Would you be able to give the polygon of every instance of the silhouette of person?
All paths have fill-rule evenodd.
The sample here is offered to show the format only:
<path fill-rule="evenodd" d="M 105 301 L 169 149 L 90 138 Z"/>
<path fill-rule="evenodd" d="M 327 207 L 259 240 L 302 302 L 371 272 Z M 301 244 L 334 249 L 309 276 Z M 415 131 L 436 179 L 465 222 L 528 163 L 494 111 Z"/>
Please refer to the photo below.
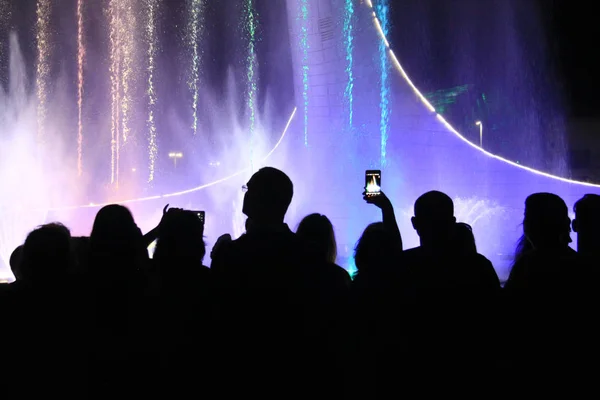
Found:
<path fill-rule="evenodd" d="M 337 245 L 333 226 L 330 220 L 324 215 L 313 213 L 303 218 L 297 227 L 296 234 L 310 246 L 327 268 L 331 280 L 331 284 L 340 287 L 349 287 L 351 282 L 349 274 L 342 268 L 336 265 L 337 253 Z"/>
<path fill-rule="evenodd" d="M 62 224 L 55 223 L 43 226 L 31 232 L 28 236 L 23 246 L 23 250 L 21 264 L 21 273 L 22 279 L 28 286 L 45 287 L 52 287 L 58 282 L 64 280 L 72 269 L 73 259 L 71 249 L 71 240 L 70 231 Z"/>
<path fill-rule="evenodd" d="M 219 283 L 230 285 L 240 283 L 239 279 L 249 268 L 239 265 L 244 264 L 255 266 L 263 264 L 263 259 L 272 259 L 272 254 L 263 252 L 257 252 L 253 242 L 261 242 L 269 238 L 284 240 L 286 245 L 293 241 L 300 243 L 299 239 L 292 233 L 284 222 L 284 218 L 293 196 L 293 185 L 290 179 L 283 172 L 271 167 L 265 167 L 255 173 L 244 188 L 245 192 L 242 211 L 247 217 L 247 234 L 235 240 L 224 240 L 220 247 L 213 250 L 211 268 Z M 263 284 L 268 287 L 272 284 L 271 279 L 285 278 L 271 274 L 264 276 L 254 284 Z M 290 257 L 278 251 L 276 263 L 280 263 Z M 280 268 L 274 272 L 287 273 L 290 267 L 286 269 Z M 261 271 L 252 271 L 253 275 L 257 274 Z M 285 276 L 286 280 L 291 277 Z"/>
<path fill-rule="evenodd" d="M 6 319 L 11 321 L 11 350 L 4 354 L 6 364 L 11 366 L 11 382 L 19 387 L 19 394 L 25 398 L 36 397 L 46 393 L 60 390 L 65 396 L 70 396 L 82 389 L 83 378 L 80 365 L 85 361 L 81 356 L 80 338 L 83 332 L 80 328 L 75 307 L 79 300 L 73 296 L 68 277 L 72 269 L 73 258 L 71 248 L 71 238 L 69 230 L 61 224 L 51 223 L 37 228 L 29 233 L 22 248 L 22 258 L 19 273 L 20 278 L 18 288 L 11 293 L 11 315 Z M 75 381 L 70 385 L 65 385 L 64 376 L 72 377 Z M 61 368 L 56 369 L 56 362 L 61 359 Z"/>
<path fill-rule="evenodd" d="M 500 288 L 498 277 L 491 263 L 483 256 L 477 253 L 466 253 L 456 240 L 456 223 L 453 200 L 441 191 L 429 191 L 415 201 L 412 223 L 420 238 L 420 246 L 403 253 L 403 276 L 407 305 L 407 333 L 410 343 L 407 360 L 414 364 L 414 372 L 420 371 L 440 377 L 452 370 L 451 361 L 459 357 L 465 360 L 463 373 L 476 374 L 482 372 L 472 366 L 477 365 L 491 367 L 490 360 L 495 360 L 493 349 L 494 320 Z"/>
<path fill-rule="evenodd" d="M 572 222 L 573 231 L 577 233 L 577 252 L 584 269 L 581 273 L 580 281 L 583 286 L 588 286 L 584 289 L 588 300 L 589 304 L 598 304 L 598 297 L 596 283 L 600 274 L 600 195 L 592 194 L 587 194 L 576 202 L 574 206 L 575 218 Z"/>
<path fill-rule="evenodd" d="M 396 240 L 398 249 L 402 251 L 403 247 L 401 235 L 396 219 L 392 203 L 386 195 L 382 191 L 377 195 L 368 195 L 365 190 L 363 193 L 363 198 L 367 204 L 373 204 L 381 210 L 383 227 L 390 232 Z"/>
<path fill-rule="evenodd" d="M 219 253 L 219 249 L 226 243 L 228 243 L 232 241 L 233 240 L 230 234 L 226 233 L 226 234 L 221 235 L 217 240 L 213 246 L 210 256 L 211 260 L 214 259 L 215 255 Z"/>
<path fill-rule="evenodd" d="M 158 301 L 150 308 L 151 314 L 150 320 L 156 321 L 154 330 L 159 343 L 158 350 L 162 366 L 161 373 L 157 376 L 161 381 L 167 395 L 188 393 L 193 390 L 198 390 L 198 385 L 203 388 L 210 365 L 209 349 L 212 344 L 208 335 L 212 326 L 210 304 L 210 270 L 202 264 L 207 250 L 204 241 L 204 223 L 195 212 L 173 208 L 168 210 L 162 219 L 158 229 L 156 246 L 153 259 L 158 278 L 157 287 Z M 200 358 L 203 362 L 197 363 Z"/>
<path fill-rule="evenodd" d="M 169 204 L 166 204 L 163 209 L 161 220 L 158 225 L 145 234 L 144 233 L 143 240 L 144 244 L 147 249 L 153 242 L 157 240 L 160 226 L 163 220 L 166 215 L 168 210 L 175 210 L 174 208 L 169 209 Z"/>
<path fill-rule="evenodd" d="M 95 218 L 90 238 L 90 274 L 100 274 L 99 279 L 105 281 L 109 280 L 125 282 L 139 277 L 139 273 L 147 265 L 148 255 L 141 231 L 136 224 L 131 213 L 126 207 L 119 205 L 108 205 L 99 210 Z"/>
<path fill-rule="evenodd" d="M 95 218 L 91 232 L 87 280 L 88 309 L 83 315 L 88 319 L 89 339 L 94 345 L 90 347 L 90 374 L 95 392 L 104 395 L 118 389 L 123 393 L 140 390 L 138 382 L 154 364 L 144 361 L 144 356 L 148 355 L 148 343 L 151 332 L 147 328 L 149 314 L 145 294 L 149 258 L 142 234 L 129 210 L 124 206 L 112 204 L 101 208 Z"/>
<path fill-rule="evenodd" d="M 364 279 L 384 279 L 376 284 L 393 284 L 389 280 L 389 271 L 399 268 L 398 264 L 401 253 L 401 248 L 399 248 L 396 236 L 387 229 L 383 222 L 377 222 L 367 226 L 356 245 L 354 257 L 357 270 L 355 282 L 359 284 Z"/>
<path fill-rule="evenodd" d="M 19 245 L 11 254 L 9 264 L 16 281 L 23 279 L 22 272 L 22 265 L 23 249 L 23 245 Z"/>
<path fill-rule="evenodd" d="M 329 327 L 324 321 L 336 320 L 326 312 L 332 309 L 323 297 L 326 292 L 330 298 L 336 290 L 325 291 L 324 263 L 313 249 L 288 228 L 283 219 L 293 198 L 293 185 L 286 173 L 271 167 L 265 167 L 254 173 L 246 185 L 242 211 L 248 218 L 247 233 L 235 240 L 222 242 L 213 253 L 211 266 L 218 303 L 219 331 L 221 355 L 215 365 L 216 375 L 224 374 L 237 382 L 245 395 L 252 393 L 265 393 L 300 390 L 307 393 L 331 383 L 329 373 L 341 370 L 341 366 L 333 367 L 325 353 L 330 354 Z M 262 361 L 259 368 L 255 362 L 259 357 Z M 229 386 L 231 396 L 237 388 Z M 312 367 L 306 368 L 308 362 Z"/>
<path fill-rule="evenodd" d="M 415 203 L 414 208 L 414 215 L 411 219 L 412 225 L 419 235 L 421 251 L 430 252 L 441 250 L 448 250 L 451 245 L 451 238 L 456 220 L 454 216 L 454 206 L 451 198 L 439 191 L 430 191 L 419 197 Z"/>
<path fill-rule="evenodd" d="M 181 272 L 201 270 L 199 271 L 208 271 L 208 268 L 202 266 L 204 257 L 206 253 L 206 246 L 203 239 L 204 229 L 204 224 L 195 213 L 186 210 L 170 209 L 162 220 L 159 228 L 158 237 L 153 259 L 160 264 L 164 264 L 165 270 L 161 271 L 161 275 L 166 278 L 170 275 L 175 275 L 174 280 L 179 281 L 177 275 Z"/>
<path fill-rule="evenodd" d="M 398 392 L 397 381 L 403 361 L 402 349 L 405 344 L 404 327 L 401 316 L 403 311 L 400 297 L 402 288 L 399 274 L 401 267 L 401 248 L 398 242 L 398 236 L 381 221 L 367 226 L 359 239 L 355 248 L 354 260 L 357 270 L 352 283 L 352 330 L 355 339 L 350 348 L 354 350 L 352 366 L 353 370 L 360 370 L 360 379 L 352 385 L 357 397 L 383 397 Z"/>
<path fill-rule="evenodd" d="M 597 306 L 600 302 L 597 286 L 600 269 L 600 196 L 595 194 L 587 194 L 574 204 L 575 217 L 572 223 L 573 231 L 577 233 L 577 251 L 583 265 L 583 270 L 578 279 L 577 285 L 580 289 L 580 320 L 578 325 L 581 334 L 575 339 L 580 350 L 579 354 L 586 355 L 577 360 L 584 368 L 599 357 L 600 347 L 597 340 L 600 330 L 594 318 L 588 318 L 588 315 L 592 315 L 597 312 Z M 590 378 L 589 382 L 594 382 L 594 378 Z"/>
<path fill-rule="evenodd" d="M 499 291 L 499 281 L 497 275 L 490 262 L 483 256 L 477 253 L 464 255 L 456 240 L 456 219 L 454 215 L 454 205 L 452 199 L 444 193 L 437 191 L 430 191 L 419 197 L 415 203 L 414 210 L 415 215 L 410 219 L 420 238 L 420 246 L 416 248 L 405 251 L 403 260 L 412 272 L 417 273 L 411 277 L 416 278 L 428 287 L 437 289 L 455 287 L 478 289 L 495 292 Z M 427 265 L 427 268 L 415 267 L 418 265 Z M 454 268 L 449 268 L 449 264 L 455 264 Z"/>
<path fill-rule="evenodd" d="M 572 223 L 573 231 L 577 233 L 577 252 L 585 258 L 597 264 L 600 259 L 600 195 L 592 194 L 587 194 L 576 202 L 574 206 L 575 218 Z"/>
<path fill-rule="evenodd" d="M 569 246 L 570 240 L 570 220 L 566 204 L 559 196 L 549 193 L 536 193 L 527 197 L 524 210 L 523 233 L 528 246 L 521 245 L 526 251 L 518 256 L 504 288 L 507 295 L 510 330 L 518 329 L 521 334 L 517 337 L 513 337 L 508 347 L 513 363 L 514 378 L 533 383 L 533 371 L 546 379 L 553 376 L 563 379 L 564 365 L 575 368 L 577 363 L 572 358 L 576 343 L 581 340 L 580 295 L 582 271 L 577 254 Z"/>
<path fill-rule="evenodd" d="M 564 287 L 570 274 L 568 270 L 571 263 L 577 263 L 576 253 L 568 246 L 571 241 L 570 234 L 570 220 L 566 204 L 559 196 L 549 193 L 535 193 L 526 198 L 523 225 L 524 238 L 529 244 L 520 243 L 521 254 L 518 254 L 505 286 L 506 291 L 524 295 L 540 291 L 553 291 L 558 287 Z"/>
<path fill-rule="evenodd" d="M 477 254 L 477 250 L 475 238 L 471 227 L 468 223 L 457 222 L 455 225 L 455 237 L 457 249 L 467 254 Z"/>
<path fill-rule="evenodd" d="M 333 226 L 330 220 L 324 215 L 316 213 L 308 215 L 301 220 L 296 230 L 296 234 L 312 245 L 316 249 L 323 259 L 331 263 L 335 263 L 337 258 L 337 245 Z"/>

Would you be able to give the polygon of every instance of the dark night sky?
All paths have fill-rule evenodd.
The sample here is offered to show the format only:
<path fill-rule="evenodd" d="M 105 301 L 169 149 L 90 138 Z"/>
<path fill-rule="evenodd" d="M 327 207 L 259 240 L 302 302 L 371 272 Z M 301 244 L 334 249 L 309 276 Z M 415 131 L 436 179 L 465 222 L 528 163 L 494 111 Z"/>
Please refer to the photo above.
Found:
<path fill-rule="evenodd" d="M 554 75 L 550 78 L 558 81 L 551 84 L 560 90 L 566 117 L 587 117 L 600 116 L 600 99 L 597 94 L 600 87 L 600 79 L 596 71 L 600 71 L 600 59 L 596 54 L 595 40 L 600 37 L 600 26 L 597 22 L 593 8 L 593 3 L 585 0 L 403 0 L 399 1 L 391 0 L 392 45 L 408 67 L 410 75 L 417 78 L 417 86 L 425 85 L 424 89 L 432 90 L 459 84 L 444 76 L 445 70 L 444 63 L 451 65 L 453 61 L 435 51 L 428 54 L 430 63 L 440 65 L 438 73 L 434 73 L 430 68 L 420 76 L 424 59 L 411 67 L 411 60 L 418 54 L 413 45 L 423 38 L 420 28 L 423 23 L 415 17 L 424 13 L 428 16 L 427 30 L 437 41 L 441 41 L 440 48 L 452 46 L 456 43 L 449 43 L 448 32 L 459 24 L 477 24 L 477 20 L 489 5 L 506 1 L 536 2 L 537 15 L 519 15 L 521 26 L 525 26 L 534 18 L 539 17 L 541 26 L 545 32 L 547 62 Z M 479 13 L 475 10 L 470 17 L 464 16 L 461 21 L 456 21 L 448 15 L 452 9 L 460 9 L 463 16 L 472 8 L 479 8 Z M 492 14 L 487 18 L 496 19 L 500 18 Z"/>
<path fill-rule="evenodd" d="M 572 107 L 572 116 L 600 116 L 600 99 L 597 94 L 600 87 L 600 79 L 598 73 L 600 69 L 600 59 L 597 54 L 597 41 L 600 36 L 600 26 L 597 22 L 597 17 L 593 7 L 594 3 L 583 0 L 554 0 L 545 2 L 553 4 L 549 17 L 555 31 L 556 39 L 556 53 L 559 58 L 562 71 L 566 86 L 566 94 Z"/>

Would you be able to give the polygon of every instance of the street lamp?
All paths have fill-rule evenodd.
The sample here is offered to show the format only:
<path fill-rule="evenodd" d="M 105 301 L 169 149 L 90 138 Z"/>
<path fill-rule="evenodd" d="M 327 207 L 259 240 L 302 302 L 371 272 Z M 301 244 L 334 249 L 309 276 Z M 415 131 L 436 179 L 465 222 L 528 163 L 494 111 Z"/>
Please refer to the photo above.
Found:
<path fill-rule="evenodd" d="M 168 154 L 169 158 L 173 159 L 174 165 L 175 169 L 176 168 L 177 160 L 182 158 L 183 156 L 184 155 L 180 152 L 171 152 Z"/>
<path fill-rule="evenodd" d="M 476 121 L 475 125 L 479 126 L 480 136 L 479 134 L 480 147 L 483 148 L 482 141 L 483 134 L 482 136 L 483 129 L 483 125 L 481 121 Z"/>

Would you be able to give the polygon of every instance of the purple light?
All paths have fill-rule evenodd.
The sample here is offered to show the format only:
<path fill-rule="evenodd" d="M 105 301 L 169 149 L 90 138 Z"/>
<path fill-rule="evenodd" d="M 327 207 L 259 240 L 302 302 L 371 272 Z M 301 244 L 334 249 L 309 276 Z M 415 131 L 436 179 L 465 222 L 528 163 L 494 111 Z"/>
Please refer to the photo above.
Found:
<path fill-rule="evenodd" d="M 436 113 L 437 119 L 446 126 L 446 128 L 456 135 L 460 139 L 472 147 L 488 156 L 509 164 L 515 167 L 520 168 L 539 175 L 565 182 L 575 184 L 596 188 L 600 188 L 600 184 L 596 184 L 568 179 L 530 168 L 506 159 L 489 152 L 471 142 L 462 135 L 448 122 L 444 119 L 442 115 Z M 398 60 L 382 30 L 381 24 L 375 12 L 373 12 L 373 20 L 382 40 L 387 48 L 394 64 L 402 76 L 420 99 L 431 112 L 437 112 L 431 104 L 419 90 L 410 79 Z M 373 10 L 373 5 L 370 0 L 365 3 Z M 478 121 L 477 125 L 482 124 Z"/>
<path fill-rule="evenodd" d="M 251 171 L 252 167 L 247 167 L 227 176 L 205 184 L 180 191 L 158 195 L 128 199 L 117 201 L 113 201 L 101 203 L 90 203 L 86 205 L 82 205 L 59 207 L 44 209 L 47 211 L 63 211 L 74 210 L 84 208 L 101 208 L 107 205 L 114 204 L 128 204 L 161 199 L 166 198 L 170 198 L 192 193 L 220 184 L 241 175 L 246 172 Z M 271 150 L 264 156 L 260 162 L 264 164 L 273 154 L 281 144 L 296 114 L 297 108 L 294 108 L 279 139 Z"/>

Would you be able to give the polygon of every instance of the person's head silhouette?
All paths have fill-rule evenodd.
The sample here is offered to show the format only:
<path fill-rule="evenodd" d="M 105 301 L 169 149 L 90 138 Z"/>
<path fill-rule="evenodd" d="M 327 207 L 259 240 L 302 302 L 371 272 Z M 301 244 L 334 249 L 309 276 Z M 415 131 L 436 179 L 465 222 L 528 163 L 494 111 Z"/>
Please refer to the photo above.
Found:
<path fill-rule="evenodd" d="M 126 207 L 116 204 L 108 205 L 100 209 L 95 218 L 92 230 L 90 237 L 92 241 L 111 241 L 135 235 L 139 230 L 130 211 Z"/>
<path fill-rule="evenodd" d="M 570 241 L 570 219 L 568 215 L 568 209 L 565 203 L 559 196 L 549 193 L 535 193 L 526 198 L 523 225 L 523 232 L 526 237 L 536 249 L 541 248 L 548 248 L 558 246 L 567 246 Z"/>
<path fill-rule="evenodd" d="M 161 222 L 158 234 L 158 239 L 153 258 L 163 265 L 172 269 L 181 267 L 185 268 L 191 266 L 201 266 L 206 252 L 206 247 L 203 239 L 204 229 L 204 224 L 194 212 L 189 211 L 172 209 L 165 216 Z"/>
<path fill-rule="evenodd" d="M 121 273 L 134 271 L 139 267 L 139 263 L 149 255 L 143 245 L 142 234 L 137 226 L 131 213 L 126 207 L 114 204 L 103 207 L 96 215 L 90 237 L 90 266 L 94 265 L 91 272 L 100 272 L 94 268 L 101 265 L 102 270 L 110 275 L 114 272 L 108 272 L 114 267 Z M 123 266 L 127 267 L 129 271 L 124 271 Z"/>
<path fill-rule="evenodd" d="M 597 253 L 600 252 L 600 195 L 592 194 L 587 194 L 576 202 L 574 206 L 575 218 L 572 223 L 573 230 L 577 233 L 578 252 L 586 253 L 591 252 Z"/>
<path fill-rule="evenodd" d="M 23 279 L 22 272 L 22 267 L 23 249 L 23 245 L 19 245 L 11 254 L 9 263 L 12 272 L 14 276 L 17 281 Z"/>
<path fill-rule="evenodd" d="M 243 204 L 243 212 L 252 222 L 252 227 L 255 224 L 273 224 L 282 223 L 293 196 L 293 185 L 289 177 L 283 172 L 277 169 L 270 167 L 264 167 L 255 173 L 248 182 L 246 186 L 246 191 Z"/>
<path fill-rule="evenodd" d="M 392 234 L 385 229 L 385 225 L 381 222 L 377 222 L 371 224 L 366 227 L 357 243 L 354 256 L 355 262 L 359 275 L 371 274 L 387 270 L 392 266 L 394 261 L 398 255 L 398 250 L 397 243 Z"/>
<path fill-rule="evenodd" d="M 469 224 L 461 222 L 455 223 L 455 229 L 454 236 L 457 248 L 460 251 L 467 254 L 473 254 L 477 253 L 476 241 L 473 233 L 472 228 Z"/>
<path fill-rule="evenodd" d="M 337 256 L 337 246 L 333 226 L 329 219 L 324 215 L 314 213 L 303 218 L 296 231 L 297 235 L 312 245 L 323 259 L 331 263 L 335 263 Z"/>
<path fill-rule="evenodd" d="M 454 207 L 452 199 L 447 195 L 438 191 L 431 191 L 424 194 L 417 199 L 414 206 L 414 216 L 411 220 L 413 226 L 419 236 L 422 247 L 433 247 L 446 246 L 450 244 L 450 240 L 454 230 L 456 219 L 454 216 Z"/>
<path fill-rule="evenodd" d="M 41 226 L 30 233 L 27 237 L 23 247 L 22 264 L 21 268 L 23 279 L 31 283 L 44 284 L 55 283 L 63 279 L 71 270 L 73 259 L 71 249 L 71 240 L 70 231 L 64 226 L 57 223 Z"/>

